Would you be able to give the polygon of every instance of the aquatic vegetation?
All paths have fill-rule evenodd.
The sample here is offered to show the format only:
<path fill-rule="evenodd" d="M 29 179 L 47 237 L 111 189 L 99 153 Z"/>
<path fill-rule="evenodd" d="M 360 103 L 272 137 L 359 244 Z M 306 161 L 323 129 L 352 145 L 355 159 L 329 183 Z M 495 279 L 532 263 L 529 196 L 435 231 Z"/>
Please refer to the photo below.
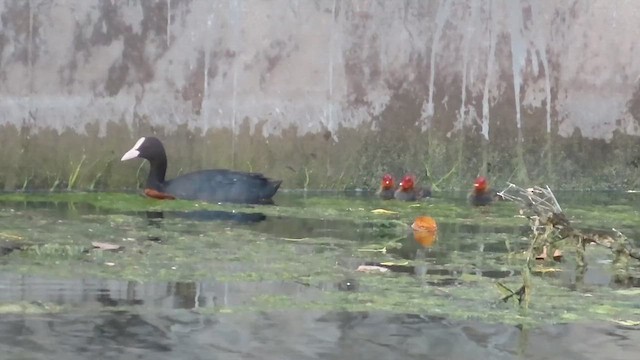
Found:
<path fill-rule="evenodd" d="M 242 302 L 199 308 L 201 312 L 240 312 L 273 309 L 338 310 L 361 311 L 379 310 L 406 313 L 420 313 L 458 318 L 511 323 L 530 323 L 593 320 L 639 321 L 640 312 L 633 303 L 633 289 L 626 286 L 640 276 L 636 264 L 628 264 L 627 279 L 619 279 L 605 267 L 591 267 L 586 271 L 599 271 L 599 277 L 609 279 L 604 283 L 593 284 L 577 275 L 575 262 L 567 261 L 550 266 L 542 262 L 532 269 L 531 277 L 537 301 L 533 300 L 526 315 L 510 302 L 503 303 L 496 282 L 515 289 L 521 281 L 522 265 L 529 245 L 527 220 L 518 216 L 515 204 L 500 202 L 487 209 L 469 208 L 463 193 L 441 194 L 436 198 L 417 203 L 378 200 L 372 196 L 355 196 L 279 194 L 277 206 L 249 206 L 180 201 L 157 201 L 134 194 L 82 193 L 0 193 L 0 241 L 16 248 L 0 257 L 0 269 L 4 272 L 55 279 L 113 279 L 137 283 L 217 281 L 232 284 L 265 285 L 265 292 Z M 586 203 L 566 211 L 582 224 L 598 226 L 598 216 L 588 212 Z M 638 211 L 634 204 L 624 204 L 610 209 L 608 217 L 619 215 L 621 225 L 631 228 L 629 212 Z M 410 226 L 418 218 L 419 231 L 434 230 L 437 221 L 437 237 L 418 238 Z M 268 284 L 296 284 L 296 293 L 280 293 Z M 383 267 L 390 270 L 384 273 L 355 271 L 362 265 Z M 588 254 L 608 261 L 607 254 L 594 254 L 588 249 Z"/>
<path fill-rule="evenodd" d="M 551 259 L 559 262 L 563 256 L 558 247 L 563 244 L 575 248 L 576 272 L 576 277 L 583 277 L 587 266 L 585 254 L 587 245 L 597 245 L 611 250 L 613 255 L 612 268 L 616 278 L 623 279 L 628 277 L 629 263 L 630 259 L 640 260 L 640 251 L 628 242 L 628 238 L 618 231 L 612 228 L 616 235 L 592 232 L 581 230 L 573 226 L 563 211 L 552 190 L 548 187 L 543 188 L 537 186 L 525 189 L 510 183 L 507 188 L 499 193 L 501 197 L 517 203 L 521 206 L 520 212 L 529 220 L 532 233 L 531 239 L 522 271 L 522 284 L 515 292 L 499 282 L 497 287 L 506 294 L 502 300 L 507 301 L 512 298 L 516 298 L 521 307 L 526 310 L 531 302 L 532 285 L 531 274 L 535 261 Z"/>

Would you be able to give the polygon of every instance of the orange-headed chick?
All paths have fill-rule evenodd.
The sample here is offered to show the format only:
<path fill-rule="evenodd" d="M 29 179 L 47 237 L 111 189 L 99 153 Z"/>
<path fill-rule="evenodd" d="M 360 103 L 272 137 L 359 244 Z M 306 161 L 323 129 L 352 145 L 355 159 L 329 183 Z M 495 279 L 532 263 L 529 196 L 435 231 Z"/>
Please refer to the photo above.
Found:
<path fill-rule="evenodd" d="M 389 200 L 394 198 L 395 185 L 395 181 L 392 175 L 386 173 L 382 178 L 379 190 L 376 193 L 381 199 L 385 200 Z"/>
<path fill-rule="evenodd" d="M 413 236 L 415 241 L 422 246 L 426 248 L 431 247 L 436 242 L 437 236 L 437 225 L 434 219 L 428 216 L 421 216 L 417 217 L 411 227 L 413 231 Z"/>
<path fill-rule="evenodd" d="M 486 177 L 480 176 L 475 179 L 474 188 L 469 195 L 469 199 L 470 203 L 474 206 L 485 206 L 489 205 L 493 202 L 494 198 L 494 194 L 489 187 Z"/>
<path fill-rule="evenodd" d="M 408 174 L 403 177 L 403 178 L 398 189 L 395 191 L 394 195 L 395 199 L 403 201 L 414 201 L 431 195 L 431 191 L 429 187 L 424 189 L 420 187 L 415 185 L 415 176 Z"/>

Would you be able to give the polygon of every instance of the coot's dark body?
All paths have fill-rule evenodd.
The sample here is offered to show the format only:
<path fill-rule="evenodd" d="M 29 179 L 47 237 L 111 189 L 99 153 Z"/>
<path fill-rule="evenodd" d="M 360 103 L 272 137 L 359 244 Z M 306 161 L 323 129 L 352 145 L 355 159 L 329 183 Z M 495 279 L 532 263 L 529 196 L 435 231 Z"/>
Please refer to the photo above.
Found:
<path fill-rule="evenodd" d="M 469 200 L 472 206 L 485 206 L 489 205 L 493 202 L 494 198 L 494 195 L 488 192 L 472 192 L 469 196 Z"/>
<path fill-rule="evenodd" d="M 429 197 L 431 196 L 431 188 L 428 186 L 423 188 L 415 185 L 415 177 L 409 174 L 404 176 L 398 188 L 394 194 L 395 199 L 402 201 L 414 201 Z"/>
<path fill-rule="evenodd" d="M 376 193 L 382 200 L 389 200 L 394 198 L 395 186 L 395 180 L 391 174 L 385 174 L 382 179 L 380 187 Z"/>
<path fill-rule="evenodd" d="M 174 199 L 197 200 L 211 202 L 249 203 L 271 203 L 282 181 L 269 179 L 261 174 L 235 171 L 224 169 L 203 170 L 190 173 L 169 180 L 165 180 L 167 161 L 165 150 L 160 140 L 154 137 L 142 137 L 136 143 L 132 149 L 125 153 L 121 160 L 124 161 L 138 157 L 148 160 L 150 164 L 150 171 L 146 183 L 144 192 L 147 196 L 159 199 Z"/>
<path fill-rule="evenodd" d="M 422 198 L 422 194 L 414 189 L 409 190 L 411 191 L 407 191 L 401 188 L 399 188 L 395 191 L 394 196 L 395 200 L 406 201 L 415 201 Z"/>
<path fill-rule="evenodd" d="M 394 198 L 394 194 L 395 190 L 393 189 L 380 189 L 375 193 L 383 200 L 390 200 Z"/>
<path fill-rule="evenodd" d="M 487 181 L 485 177 L 480 176 L 475 180 L 474 184 L 474 188 L 469 195 L 469 200 L 472 206 L 487 206 L 491 204 L 494 200 L 495 194 L 489 187 Z"/>
<path fill-rule="evenodd" d="M 210 170 L 203 170 L 186 174 L 164 182 L 164 192 L 169 193 L 179 199 L 196 200 L 211 202 L 254 203 L 260 203 L 269 202 L 279 188 L 280 181 L 273 181 L 258 173 L 247 173 L 234 171 L 223 169 L 214 169 Z"/>

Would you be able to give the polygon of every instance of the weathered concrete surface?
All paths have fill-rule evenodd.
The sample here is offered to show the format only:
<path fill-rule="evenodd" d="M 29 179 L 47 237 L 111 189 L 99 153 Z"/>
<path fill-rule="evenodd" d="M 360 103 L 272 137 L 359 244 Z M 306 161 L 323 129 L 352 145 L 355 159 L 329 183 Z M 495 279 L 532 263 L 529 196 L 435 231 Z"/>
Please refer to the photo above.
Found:
<path fill-rule="evenodd" d="M 134 186 L 137 164 L 116 162 L 140 135 L 155 134 L 164 139 L 170 155 L 169 174 L 212 166 L 260 171 L 285 180 L 283 188 L 375 186 L 382 171 L 426 173 L 442 187 L 465 186 L 476 173 L 489 171 L 495 181 L 544 181 L 561 187 L 640 187 L 639 172 L 640 66 L 639 27 L 640 1 L 464 0 L 347 1 L 335 0 L 128 0 L 0 0 L 0 139 L 4 153 L 0 161 L 0 180 L 6 189 L 61 186 L 119 189 Z M 72 176 L 82 160 L 77 177 Z"/>

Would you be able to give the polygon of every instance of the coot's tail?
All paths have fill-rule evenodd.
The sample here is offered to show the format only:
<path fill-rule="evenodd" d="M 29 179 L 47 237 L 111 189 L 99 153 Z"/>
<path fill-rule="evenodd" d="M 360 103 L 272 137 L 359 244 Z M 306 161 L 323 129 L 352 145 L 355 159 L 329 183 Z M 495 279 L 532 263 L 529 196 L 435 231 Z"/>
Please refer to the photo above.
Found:
<path fill-rule="evenodd" d="M 274 196 L 282 182 L 282 180 L 274 180 L 268 179 L 267 183 L 264 186 L 260 191 L 260 197 L 256 203 L 261 204 L 270 205 L 274 204 L 272 197 Z"/>
<path fill-rule="evenodd" d="M 279 188 L 282 182 L 282 180 L 269 180 L 268 184 L 269 184 L 265 190 L 265 197 L 269 198 L 273 197 Z"/>

